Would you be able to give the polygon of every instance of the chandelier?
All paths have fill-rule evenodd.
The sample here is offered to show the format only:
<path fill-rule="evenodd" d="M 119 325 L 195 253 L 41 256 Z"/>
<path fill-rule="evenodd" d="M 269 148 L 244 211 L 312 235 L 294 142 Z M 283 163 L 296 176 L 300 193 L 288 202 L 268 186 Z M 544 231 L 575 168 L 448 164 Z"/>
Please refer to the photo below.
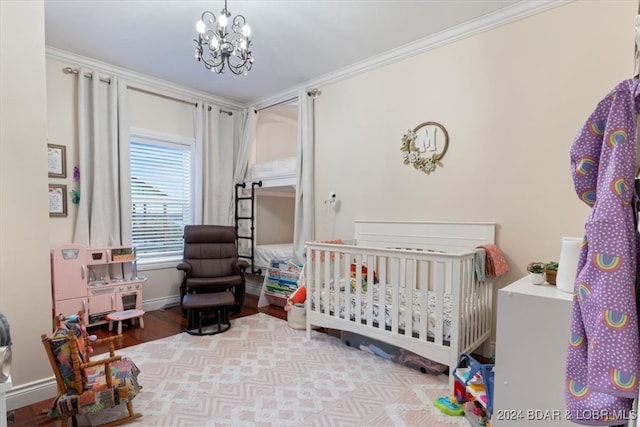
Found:
<path fill-rule="evenodd" d="M 227 68 L 236 75 L 247 74 L 251 69 L 253 62 L 250 38 L 251 30 L 243 15 L 237 15 L 231 20 L 231 15 L 227 8 L 227 1 L 225 0 L 224 7 L 221 11 L 218 20 L 212 12 L 208 11 L 203 12 L 201 20 L 197 22 L 198 39 L 194 39 L 197 45 L 195 55 L 198 61 L 202 61 L 205 67 L 213 72 L 222 73 Z M 231 23 L 230 31 L 228 27 Z"/>

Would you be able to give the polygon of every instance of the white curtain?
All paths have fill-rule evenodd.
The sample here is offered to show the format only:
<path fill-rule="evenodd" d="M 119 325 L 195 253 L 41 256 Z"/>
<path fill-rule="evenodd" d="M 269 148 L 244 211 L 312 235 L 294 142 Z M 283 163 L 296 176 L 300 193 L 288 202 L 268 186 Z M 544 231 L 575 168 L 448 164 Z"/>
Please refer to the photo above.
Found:
<path fill-rule="evenodd" d="M 129 244 L 131 240 L 131 228 L 129 150 L 128 102 L 126 84 L 113 77 L 100 76 L 98 72 L 80 68 L 78 75 L 78 118 L 79 160 L 80 178 L 79 182 L 80 198 L 73 242 L 89 246 L 103 246 Z"/>
<path fill-rule="evenodd" d="M 219 225 L 234 225 L 234 217 L 228 213 L 232 208 L 232 203 L 234 195 L 234 143 L 235 139 L 234 128 L 234 119 L 233 115 L 223 112 L 219 116 L 219 131 L 220 149 L 219 153 L 220 157 L 219 168 L 220 184 L 219 189 L 220 193 L 219 204 Z"/>
<path fill-rule="evenodd" d="M 306 89 L 301 89 L 298 95 L 299 108 L 298 117 L 297 175 L 294 223 L 293 261 L 299 264 L 304 263 L 304 247 L 306 242 L 314 239 L 315 219 L 313 167 L 314 163 L 314 99 L 308 95 Z"/>
<path fill-rule="evenodd" d="M 229 210 L 229 219 L 232 224 L 235 213 L 235 204 L 233 199 L 235 195 L 235 184 L 243 182 L 245 177 L 249 155 L 255 140 L 256 127 L 257 123 L 258 111 L 252 107 L 243 112 L 239 143 L 235 157 L 235 163 L 233 173 L 232 189 L 233 193 L 229 199 L 230 203 Z"/>
<path fill-rule="evenodd" d="M 218 175 L 219 171 L 219 140 L 218 136 L 219 122 L 219 107 L 199 100 L 196 107 L 196 143 L 197 159 L 200 159 L 200 164 L 196 166 L 196 199 L 201 208 L 196 211 L 195 223 L 200 224 L 219 224 L 219 216 L 218 212 L 220 196 Z"/>
<path fill-rule="evenodd" d="M 232 191 L 233 183 L 233 165 L 234 129 L 232 116 L 225 112 L 221 112 L 219 107 L 204 101 L 198 101 L 196 107 L 195 125 L 197 158 L 202 160 L 196 165 L 196 176 L 200 178 L 196 180 L 196 200 L 199 201 L 195 221 L 198 224 L 232 225 L 233 219 L 229 213 L 233 195 Z"/>

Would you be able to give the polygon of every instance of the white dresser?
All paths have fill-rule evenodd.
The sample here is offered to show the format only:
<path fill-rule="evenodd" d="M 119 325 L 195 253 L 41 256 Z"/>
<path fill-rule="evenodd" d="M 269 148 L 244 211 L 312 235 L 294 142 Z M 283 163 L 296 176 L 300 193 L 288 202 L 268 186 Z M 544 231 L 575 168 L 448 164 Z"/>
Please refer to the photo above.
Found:
<path fill-rule="evenodd" d="M 8 379 L 5 383 L 0 383 L 0 427 L 7 427 L 7 413 L 6 398 L 6 394 L 10 389 L 11 391 L 12 383 L 10 375 Z"/>
<path fill-rule="evenodd" d="M 492 426 L 522 426 L 527 425 L 544 426 L 575 425 L 565 419 L 564 385 L 566 353 L 570 328 L 572 294 L 560 291 L 551 285 L 531 285 L 527 276 L 499 290 L 498 295 L 496 353 L 493 414 L 492 419 Z"/>

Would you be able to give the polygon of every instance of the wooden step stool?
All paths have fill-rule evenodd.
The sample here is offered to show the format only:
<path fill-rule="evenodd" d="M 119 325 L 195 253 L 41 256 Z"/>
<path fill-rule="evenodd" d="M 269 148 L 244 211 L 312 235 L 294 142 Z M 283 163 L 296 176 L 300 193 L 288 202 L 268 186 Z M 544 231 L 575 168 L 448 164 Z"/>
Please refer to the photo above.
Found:
<path fill-rule="evenodd" d="M 120 334 L 122 333 L 122 321 L 125 320 L 132 319 L 132 324 L 135 324 L 136 319 L 139 319 L 140 327 L 142 329 L 144 329 L 144 325 L 143 316 L 145 313 L 143 310 L 133 309 L 123 311 L 110 313 L 106 317 L 109 321 L 109 331 L 112 331 L 113 327 L 113 322 L 116 321 L 118 322 L 117 333 Z"/>

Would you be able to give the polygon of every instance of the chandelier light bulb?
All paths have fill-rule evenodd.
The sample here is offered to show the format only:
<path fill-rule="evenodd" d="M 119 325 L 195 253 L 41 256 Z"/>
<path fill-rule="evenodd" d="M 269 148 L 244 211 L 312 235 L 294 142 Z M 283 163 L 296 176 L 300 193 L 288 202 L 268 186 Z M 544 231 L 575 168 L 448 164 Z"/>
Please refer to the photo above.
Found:
<path fill-rule="evenodd" d="M 220 26 L 225 27 L 226 27 L 228 21 L 226 13 L 226 9 L 224 9 L 221 12 L 219 19 Z"/>
<path fill-rule="evenodd" d="M 196 25 L 197 32 L 200 34 L 204 34 L 206 27 L 203 21 L 204 20 L 199 20 Z"/>
<path fill-rule="evenodd" d="M 219 47 L 220 43 L 219 39 L 217 37 L 213 37 L 211 41 L 210 45 L 212 49 L 217 49 Z"/>
<path fill-rule="evenodd" d="M 248 24 L 245 24 L 242 28 L 242 33 L 244 37 L 249 37 L 251 33 L 251 29 Z"/>

